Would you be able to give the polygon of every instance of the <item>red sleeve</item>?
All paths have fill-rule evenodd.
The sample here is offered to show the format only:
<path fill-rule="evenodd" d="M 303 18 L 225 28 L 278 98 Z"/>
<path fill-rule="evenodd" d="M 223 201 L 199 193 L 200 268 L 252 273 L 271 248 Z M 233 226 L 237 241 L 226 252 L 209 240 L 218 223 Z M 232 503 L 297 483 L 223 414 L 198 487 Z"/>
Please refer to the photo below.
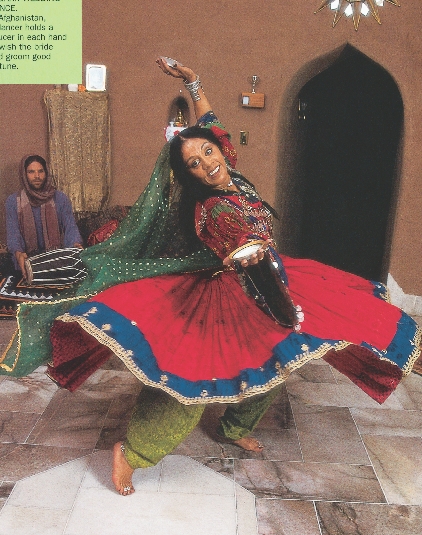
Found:
<path fill-rule="evenodd" d="M 260 239 L 266 240 L 270 237 L 267 233 L 257 234 L 257 231 L 251 226 L 250 222 L 241 209 L 233 202 L 228 198 L 212 197 L 201 203 L 197 203 L 195 215 L 196 231 L 198 237 L 220 257 L 224 259 L 234 250 L 251 240 Z"/>

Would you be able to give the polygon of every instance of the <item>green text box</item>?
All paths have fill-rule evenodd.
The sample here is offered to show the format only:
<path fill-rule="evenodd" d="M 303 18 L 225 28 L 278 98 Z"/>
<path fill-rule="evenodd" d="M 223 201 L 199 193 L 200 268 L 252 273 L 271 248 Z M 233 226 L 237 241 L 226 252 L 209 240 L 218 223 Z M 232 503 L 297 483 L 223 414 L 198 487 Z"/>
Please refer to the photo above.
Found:
<path fill-rule="evenodd" d="M 0 84 L 57 84 L 82 83 L 82 0 L 0 0 Z"/>

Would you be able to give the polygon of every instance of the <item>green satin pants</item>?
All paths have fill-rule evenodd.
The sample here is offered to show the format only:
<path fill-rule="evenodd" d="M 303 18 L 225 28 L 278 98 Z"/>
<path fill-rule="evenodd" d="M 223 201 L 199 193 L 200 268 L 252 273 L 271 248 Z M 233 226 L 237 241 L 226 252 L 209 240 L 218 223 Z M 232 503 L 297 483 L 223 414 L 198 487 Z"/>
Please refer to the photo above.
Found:
<path fill-rule="evenodd" d="M 127 429 L 127 437 L 124 443 L 126 458 L 132 468 L 145 468 L 156 464 L 179 445 L 197 425 L 205 409 L 206 404 L 192 405 L 183 405 L 174 398 L 159 389 L 143 387 L 137 401 Z M 254 429 L 280 391 L 280 387 L 276 387 L 267 393 L 255 396 L 236 404 L 228 404 L 219 424 L 217 432 L 220 436 L 231 440 L 235 440 L 248 436 Z"/>

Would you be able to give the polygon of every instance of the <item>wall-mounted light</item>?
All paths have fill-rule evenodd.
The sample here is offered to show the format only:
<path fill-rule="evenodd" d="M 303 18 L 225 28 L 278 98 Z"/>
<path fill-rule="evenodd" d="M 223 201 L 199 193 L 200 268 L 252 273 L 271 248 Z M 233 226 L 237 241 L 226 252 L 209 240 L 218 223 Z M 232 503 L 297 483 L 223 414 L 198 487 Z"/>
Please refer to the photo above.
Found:
<path fill-rule="evenodd" d="M 242 107 L 253 108 L 264 108 L 265 104 L 265 93 L 256 93 L 255 89 L 259 81 L 259 77 L 257 75 L 253 75 L 250 80 L 252 84 L 252 88 L 251 92 L 242 92 L 241 96 L 242 102 Z"/>
<path fill-rule="evenodd" d="M 360 22 L 361 16 L 367 17 L 371 14 L 380 25 L 381 23 L 378 7 L 384 7 L 385 1 L 397 6 L 400 7 L 399 0 L 322 0 L 319 8 L 314 12 L 317 13 L 327 6 L 334 11 L 334 19 L 332 24 L 333 28 L 344 14 L 347 18 L 352 18 L 355 30 L 357 30 Z"/>

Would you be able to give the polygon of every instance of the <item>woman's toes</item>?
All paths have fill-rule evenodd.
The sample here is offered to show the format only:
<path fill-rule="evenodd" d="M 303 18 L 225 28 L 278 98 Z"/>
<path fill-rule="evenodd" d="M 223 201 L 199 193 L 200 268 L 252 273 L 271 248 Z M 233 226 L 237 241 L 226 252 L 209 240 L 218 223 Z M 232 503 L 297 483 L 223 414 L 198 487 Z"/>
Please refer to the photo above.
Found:
<path fill-rule="evenodd" d="M 247 451 L 251 451 L 259 453 L 263 450 L 264 446 L 262 445 L 260 441 L 253 437 L 246 437 L 233 441 L 233 443 Z"/>
<path fill-rule="evenodd" d="M 124 496 L 132 494 L 135 490 L 132 483 L 132 476 L 134 471 L 127 461 L 122 450 L 122 442 L 119 442 L 114 445 L 113 452 L 112 480 L 117 492 Z"/>

